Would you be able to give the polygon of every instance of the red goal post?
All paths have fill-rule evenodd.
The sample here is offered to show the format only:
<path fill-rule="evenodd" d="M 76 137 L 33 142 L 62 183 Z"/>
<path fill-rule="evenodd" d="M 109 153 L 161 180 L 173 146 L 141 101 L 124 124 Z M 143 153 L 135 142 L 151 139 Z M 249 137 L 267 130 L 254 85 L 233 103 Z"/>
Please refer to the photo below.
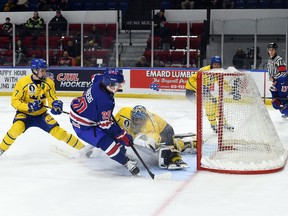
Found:
<path fill-rule="evenodd" d="M 232 67 L 228 69 L 216 69 L 198 72 L 197 85 L 198 86 L 197 97 L 197 169 L 223 173 L 240 174 L 261 174 L 275 172 L 280 170 L 285 166 L 287 158 L 287 151 L 283 146 L 264 103 L 259 92 L 252 75 L 247 72 L 241 72 Z M 211 127 L 211 124 L 216 124 L 214 131 Z"/>

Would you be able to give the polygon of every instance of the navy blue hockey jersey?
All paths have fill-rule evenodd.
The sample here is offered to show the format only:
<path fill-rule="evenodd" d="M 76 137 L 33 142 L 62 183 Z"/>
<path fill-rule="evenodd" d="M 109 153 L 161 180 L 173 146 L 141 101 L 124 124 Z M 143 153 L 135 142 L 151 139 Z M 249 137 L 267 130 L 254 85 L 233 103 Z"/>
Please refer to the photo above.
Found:
<path fill-rule="evenodd" d="M 114 94 L 108 91 L 105 86 L 102 82 L 103 78 L 103 74 L 96 74 L 93 79 L 92 85 L 87 91 L 83 93 L 83 95 L 72 100 L 71 105 L 70 119 L 73 125 L 79 128 L 81 127 L 82 129 L 86 127 L 97 126 L 102 129 L 108 134 L 114 137 L 121 133 L 121 128 L 113 122 L 112 114 L 115 106 Z"/>

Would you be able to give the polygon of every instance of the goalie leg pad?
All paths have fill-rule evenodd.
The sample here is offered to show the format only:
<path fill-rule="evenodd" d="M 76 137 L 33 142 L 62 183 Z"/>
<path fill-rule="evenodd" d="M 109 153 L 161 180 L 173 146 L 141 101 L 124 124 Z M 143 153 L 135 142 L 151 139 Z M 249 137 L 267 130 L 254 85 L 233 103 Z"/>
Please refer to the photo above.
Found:
<path fill-rule="evenodd" d="M 170 163 L 171 161 L 171 149 L 167 147 L 168 148 L 160 148 L 159 153 L 159 167 L 162 168 L 166 169 Z"/>

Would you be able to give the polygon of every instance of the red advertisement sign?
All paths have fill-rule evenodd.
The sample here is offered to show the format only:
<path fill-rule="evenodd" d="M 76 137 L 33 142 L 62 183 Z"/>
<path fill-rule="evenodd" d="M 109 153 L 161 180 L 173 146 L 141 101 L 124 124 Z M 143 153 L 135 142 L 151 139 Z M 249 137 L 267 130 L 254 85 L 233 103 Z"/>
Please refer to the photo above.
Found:
<path fill-rule="evenodd" d="M 131 69 L 130 72 L 130 88 L 147 88 L 152 89 L 157 91 L 162 90 L 185 90 L 185 85 L 187 80 L 192 74 L 196 72 L 195 70 L 178 70 L 168 69 L 166 68 L 162 70 L 160 69 L 150 69 L 146 70 L 142 69 Z"/>

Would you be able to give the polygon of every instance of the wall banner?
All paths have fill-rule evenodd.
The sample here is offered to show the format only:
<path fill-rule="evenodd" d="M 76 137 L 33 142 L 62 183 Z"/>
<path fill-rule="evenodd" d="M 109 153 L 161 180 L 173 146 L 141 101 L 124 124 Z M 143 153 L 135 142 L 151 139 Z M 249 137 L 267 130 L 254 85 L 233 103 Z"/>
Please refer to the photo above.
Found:
<path fill-rule="evenodd" d="M 13 92 L 15 86 L 19 79 L 22 77 L 32 73 L 31 70 L 32 69 L 26 69 L 8 68 L 0 68 L 0 92 Z"/>
<path fill-rule="evenodd" d="M 53 79 L 55 83 L 56 90 L 59 91 L 79 91 L 79 92 L 87 90 L 91 85 L 91 78 L 93 74 L 99 73 L 103 73 L 105 69 L 94 70 L 96 69 L 88 69 L 84 70 L 80 68 L 78 70 L 76 69 L 70 70 L 66 68 L 61 69 L 57 68 L 57 69 L 50 68 L 49 71 L 50 72 L 49 77 Z"/>
<path fill-rule="evenodd" d="M 169 69 L 165 68 L 166 69 L 148 69 L 144 70 L 138 69 L 131 69 L 130 72 L 130 87 L 131 89 L 135 88 L 150 89 L 154 91 L 161 92 L 179 92 L 183 93 L 185 90 L 185 85 L 187 80 L 192 74 L 196 72 L 196 70 L 190 70 L 184 69 L 186 70 L 176 69 L 178 70 L 173 69 Z"/>

